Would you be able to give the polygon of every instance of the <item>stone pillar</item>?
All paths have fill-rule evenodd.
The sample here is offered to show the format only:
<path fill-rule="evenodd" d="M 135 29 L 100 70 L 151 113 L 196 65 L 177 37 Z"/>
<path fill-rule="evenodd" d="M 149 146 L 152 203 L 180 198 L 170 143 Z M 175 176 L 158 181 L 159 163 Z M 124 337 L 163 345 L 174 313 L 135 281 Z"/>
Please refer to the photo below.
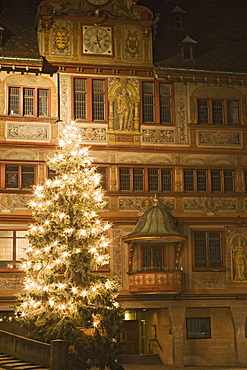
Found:
<path fill-rule="evenodd" d="M 67 341 L 61 340 L 53 340 L 52 342 L 51 340 L 51 345 L 50 362 L 50 366 L 51 370 L 66 370 L 67 347 L 66 342 Z"/>
<path fill-rule="evenodd" d="M 177 367 L 184 367 L 184 332 L 185 316 L 186 308 L 183 304 L 182 302 L 174 302 L 174 305 L 170 306 L 169 309 L 169 313 L 171 322 L 172 332 L 173 354 L 173 365 Z"/>
<path fill-rule="evenodd" d="M 246 348 L 245 327 L 246 315 L 246 304 L 245 300 L 239 301 L 241 300 L 238 300 L 231 302 L 230 309 L 232 316 L 234 328 L 235 346 L 235 352 L 236 366 L 245 367 L 246 367 L 247 363 Z"/>

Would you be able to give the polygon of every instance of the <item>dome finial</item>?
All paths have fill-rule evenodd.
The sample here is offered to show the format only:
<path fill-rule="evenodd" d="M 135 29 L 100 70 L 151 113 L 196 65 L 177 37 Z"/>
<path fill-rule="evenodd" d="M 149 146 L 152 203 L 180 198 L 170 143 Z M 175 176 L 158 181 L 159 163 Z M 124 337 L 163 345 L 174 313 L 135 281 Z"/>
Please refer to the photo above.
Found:
<path fill-rule="evenodd" d="M 157 206 L 158 206 L 159 200 L 158 202 L 157 194 L 155 194 L 154 201 L 154 205 Z"/>

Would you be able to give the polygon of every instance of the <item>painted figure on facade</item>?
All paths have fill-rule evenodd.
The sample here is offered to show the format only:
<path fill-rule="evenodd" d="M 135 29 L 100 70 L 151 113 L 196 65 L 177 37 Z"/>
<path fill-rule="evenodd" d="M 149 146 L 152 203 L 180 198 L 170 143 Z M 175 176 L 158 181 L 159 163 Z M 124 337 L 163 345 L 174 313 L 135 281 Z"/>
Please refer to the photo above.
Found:
<path fill-rule="evenodd" d="M 246 266 L 246 252 L 244 247 L 242 238 L 238 237 L 236 246 L 233 247 L 233 260 L 235 273 L 234 276 L 234 281 L 241 281 L 245 280 Z"/>
<path fill-rule="evenodd" d="M 131 100 L 129 94 L 126 89 L 127 88 L 123 88 L 120 94 L 118 95 L 117 100 L 117 109 L 119 124 L 119 130 L 130 130 L 131 128 L 132 109 L 132 105 Z"/>

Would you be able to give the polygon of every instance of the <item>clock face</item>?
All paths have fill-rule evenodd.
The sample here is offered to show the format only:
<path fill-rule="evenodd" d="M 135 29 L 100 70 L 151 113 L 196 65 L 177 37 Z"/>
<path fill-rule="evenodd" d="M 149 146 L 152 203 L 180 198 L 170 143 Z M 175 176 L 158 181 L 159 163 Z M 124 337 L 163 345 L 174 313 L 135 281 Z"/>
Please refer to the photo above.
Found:
<path fill-rule="evenodd" d="M 95 54 L 112 55 L 112 31 L 110 27 L 88 26 L 84 26 L 83 29 L 83 53 L 88 54 Z"/>
<path fill-rule="evenodd" d="M 109 0 L 87 0 L 89 3 L 94 5 L 101 6 L 106 4 Z"/>

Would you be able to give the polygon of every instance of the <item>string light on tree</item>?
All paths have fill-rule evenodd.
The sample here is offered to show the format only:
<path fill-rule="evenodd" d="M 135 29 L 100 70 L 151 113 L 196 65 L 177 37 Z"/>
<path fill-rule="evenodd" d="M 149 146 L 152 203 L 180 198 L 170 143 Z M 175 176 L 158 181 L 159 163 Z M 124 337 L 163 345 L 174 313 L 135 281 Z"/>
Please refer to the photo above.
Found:
<path fill-rule="evenodd" d="M 66 339 L 69 345 L 68 368 L 85 370 L 95 367 L 102 368 L 107 367 L 112 370 L 123 369 L 116 359 L 119 353 L 119 344 L 116 340 L 121 328 L 123 316 L 123 311 L 116 302 L 119 286 L 117 279 L 90 272 L 97 266 L 102 266 L 109 262 L 109 257 L 105 252 L 109 242 L 106 234 L 110 228 L 110 224 L 100 218 L 105 205 L 103 191 L 100 185 L 100 176 L 97 172 L 97 168 L 91 165 L 91 161 L 88 154 L 89 148 L 82 147 L 80 134 L 74 122 L 63 130 L 62 136 L 59 140 L 59 149 L 47 161 L 49 168 L 55 172 L 55 178 L 46 180 L 44 185 L 36 186 L 34 190 L 35 199 L 30 202 L 29 206 L 36 224 L 30 226 L 28 233 L 29 245 L 26 251 L 26 257 L 21 265 L 26 275 L 24 292 L 18 296 L 19 304 L 16 309 L 20 321 L 31 330 L 31 337 L 49 342 L 54 339 Z"/>

